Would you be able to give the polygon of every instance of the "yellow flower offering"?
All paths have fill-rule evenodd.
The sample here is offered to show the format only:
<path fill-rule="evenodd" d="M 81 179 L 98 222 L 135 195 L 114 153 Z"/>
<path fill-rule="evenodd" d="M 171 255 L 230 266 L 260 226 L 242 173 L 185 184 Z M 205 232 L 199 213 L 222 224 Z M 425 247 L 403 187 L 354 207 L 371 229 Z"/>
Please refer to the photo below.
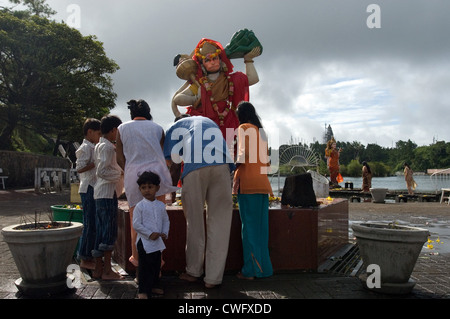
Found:
<path fill-rule="evenodd" d="M 439 244 L 440 244 L 444 243 L 440 240 L 439 236 L 434 242 L 431 238 L 428 238 L 427 244 L 427 248 L 429 249 L 433 249 L 434 247 L 435 246 L 431 243 L 435 242 Z"/>

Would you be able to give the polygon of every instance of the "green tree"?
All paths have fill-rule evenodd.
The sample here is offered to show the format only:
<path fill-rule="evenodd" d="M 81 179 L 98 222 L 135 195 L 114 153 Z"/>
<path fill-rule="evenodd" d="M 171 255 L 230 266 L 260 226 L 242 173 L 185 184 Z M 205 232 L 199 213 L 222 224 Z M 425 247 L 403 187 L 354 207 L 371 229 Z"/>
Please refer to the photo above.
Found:
<path fill-rule="evenodd" d="M 438 169 L 450 167 L 450 143 L 446 143 L 443 141 L 439 141 L 429 146 L 425 146 L 417 147 L 414 151 L 414 166 L 416 171 L 425 171 L 429 168 L 438 168 Z"/>
<path fill-rule="evenodd" d="M 389 166 L 384 163 L 380 162 L 370 162 L 369 164 L 372 172 L 372 176 L 377 177 L 384 177 L 389 175 L 391 170 Z"/>
<path fill-rule="evenodd" d="M 110 75 L 119 69 L 118 65 L 106 56 L 102 44 L 93 36 L 82 36 L 80 32 L 62 23 L 58 23 L 37 15 L 42 8 L 38 6 L 35 13 L 13 12 L 6 9 L 0 12 L 0 149 L 13 149 L 12 140 L 15 130 L 19 128 L 34 132 L 46 138 L 65 139 L 72 141 L 80 141 L 82 124 L 87 117 L 99 118 L 108 113 L 115 105 L 116 95 L 113 90 L 113 84 Z M 23 1 L 45 7 L 44 1 Z"/>
<path fill-rule="evenodd" d="M 350 161 L 346 168 L 346 176 L 350 176 L 354 177 L 361 176 L 362 172 L 362 165 L 358 160 L 354 159 Z"/>
<path fill-rule="evenodd" d="M 341 165 L 342 164 L 348 165 L 351 161 L 351 160 L 355 159 L 359 160 L 364 151 L 364 144 L 363 146 L 360 142 L 354 141 L 352 143 L 346 142 L 337 142 L 337 148 L 341 148 L 342 150 L 339 157 Z"/>
<path fill-rule="evenodd" d="M 429 168 L 446 168 L 450 166 L 450 154 L 448 151 L 450 150 L 449 143 L 445 143 L 443 140 L 429 146 L 430 156 L 432 160 L 431 165 L 433 165 L 428 167 Z"/>
<path fill-rule="evenodd" d="M 22 4 L 28 7 L 29 9 L 28 11 L 32 14 L 39 16 L 45 17 L 49 17 L 55 14 L 56 13 L 49 5 L 45 3 L 47 1 L 45 0 L 10 0 L 8 1 L 14 4 Z"/>
<path fill-rule="evenodd" d="M 325 160 L 325 154 L 326 144 L 321 144 L 317 141 L 314 141 L 316 142 L 310 144 L 309 148 L 313 151 L 317 153 L 322 160 Z"/>
<path fill-rule="evenodd" d="M 368 144 L 363 152 L 363 154 L 361 157 L 361 161 L 365 160 L 366 162 L 373 161 L 383 162 L 387 162 L 389 158 L 387 149 L 384 148 L 376 144 Z"/>
<path fill-rule="evenodd" d="M 431 157 L 431 153 L 428 146 L 423 146 L 416 148 L 414 151 L 414 170 L 419 171 L 424 171 L 428 168 L 435 168 L 434 163 L 433 165 L 433 160 Z"/>
<path fill-rule="evenodd" d="M 395 168 L 395 170 L 399 170 L 403 171 L 403 163 L 406 162 L 410 164 L 410 165 L 414 165 L 414 151 L 417 147 L 417 144 L 409 140 L 405 142 L 401 140 L 396 142 L 396 146 L 390 154 L 390 162 Z"/>

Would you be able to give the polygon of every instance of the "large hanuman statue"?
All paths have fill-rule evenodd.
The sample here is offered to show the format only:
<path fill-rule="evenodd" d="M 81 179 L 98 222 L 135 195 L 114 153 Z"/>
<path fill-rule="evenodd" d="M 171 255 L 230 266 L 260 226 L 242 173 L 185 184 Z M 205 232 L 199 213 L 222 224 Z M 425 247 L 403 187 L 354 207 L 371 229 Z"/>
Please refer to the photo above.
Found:
<path fill-rule="evenodd" d="M 235 112 L 238 104 L 242 101 L 249 101 L 249 86 L 259 83 L 259 78 L 254 65 L 254 58 L 262 54 L 262 47 L 252 31 L 245 29 L 235 33 L 225 50 L 219 42 L 205 38 L 200 41 L 193 52 L 189 55 L 178 55 L 175 59 L 176 72 L 178 77 L 187 81 L 175 94 L 172 100 L 172 109 L 176 118 L 182 116 L 177 106 L 187 106 L 186 113 L 193 116 L 198 115 L 208 117 L 217 123 L 226 138 L 226 128 L 236 129 L 240 124 Z M 246 73 L 238 72 L 233 72 L 233 65 L 229 59 L 243 58 L 246 68 Z"/>

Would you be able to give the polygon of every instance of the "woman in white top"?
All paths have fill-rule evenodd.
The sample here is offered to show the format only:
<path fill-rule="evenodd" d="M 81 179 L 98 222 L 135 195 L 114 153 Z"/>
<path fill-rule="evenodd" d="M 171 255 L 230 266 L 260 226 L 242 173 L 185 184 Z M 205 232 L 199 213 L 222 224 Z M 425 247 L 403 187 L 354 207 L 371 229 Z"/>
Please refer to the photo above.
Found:
<path fill-rule="evenodd" d="M 165 194 L 169 194 L 177 190 L 177 187 L 172 186 L 172 179 L 163 154 L 162 149 L 165 137 L 163 128 L 159 125 L 152 121 L 149 105 L 143 100 L 132 100 L 127 102 L 132 120 L 119 125 L 116 142 L 117 162 L 124 170 L 124 181 L 125 191 L 130 211 L 130 222 L 132 222 L 134 206 L 143 198 L 138 186 L 137 181 L 139 175 L 146 171 L 151 171 L 159 175 L 161 180 L 160 188 L 157 194 L 157 200 L 165 201 Z M 132 226 L 131 230 L 132 242 L 132 255 L 129 260 L 133 265 L 138 266 L 138 256 L 135 244 L 136 234 Z"/>

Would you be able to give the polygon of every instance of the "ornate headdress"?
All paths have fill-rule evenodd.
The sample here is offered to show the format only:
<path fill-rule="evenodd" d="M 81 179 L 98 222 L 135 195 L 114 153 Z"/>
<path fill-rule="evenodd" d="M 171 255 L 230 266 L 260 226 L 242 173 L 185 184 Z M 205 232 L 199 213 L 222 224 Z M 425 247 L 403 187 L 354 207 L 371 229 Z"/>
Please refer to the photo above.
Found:
<path fill-rule="evenodd" d="M 222 51 L 220 48 L 213 43 L 208 41 L 205 41 L 199 45 L 195 50 L 195 54 L 198 58 L 203 60 L 207 59 L 211 59 L 217 56 L 219 56 Z"/>
<path fill-rule="evenodd" d="M 227 56 L 225 51 L 223 47 L 219 42 L 209 39 L 203 38 L 198 44 L 195 49 L 192 59 L 197 62 L 198 65 L 201 66 L 202 60 L 206 58 L 211 58 L 219 56 L 221 60 L 225 67 L 224 70 L 227 74 L 233 72 L 233 66 Z"/>
<path fill-rule="evenodd" d="M 337 142 L 336 141 L 333 136 L 327 143 L 327 149 L 331 149 L 332 148 L 332 144 Z"/>

